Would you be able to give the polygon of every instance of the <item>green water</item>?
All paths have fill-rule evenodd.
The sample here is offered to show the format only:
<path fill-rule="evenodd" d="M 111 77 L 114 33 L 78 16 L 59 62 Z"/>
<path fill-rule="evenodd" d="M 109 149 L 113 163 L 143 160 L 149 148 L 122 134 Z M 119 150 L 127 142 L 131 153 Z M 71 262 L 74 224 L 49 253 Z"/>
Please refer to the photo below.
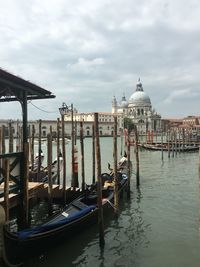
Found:
<path fill-rule="evenodd" d="M 199 229 L 200 225 L 199 218 L 200 197 L 199 186 L 199 176 L 198 171 L 199 157 L 198 153 L 188 153 L 178 154 L 176 157 L 168 159 L 167 153 L 164 153 L 164 162 L 161 161 L 161 153 L 142 150 L 140 153 L 140 177 L 141 185 L 139 190 L 136 189 L 135 182 L 135 175 L 132 176 L 131 185 L 131 198 L 128 202 L 125 195 L 121 203 L 119 220 L 114 219 L 113 214 L 107 215 L 105 219 L 105 246 L 103 250 L 100 249 L 98 238 L 98 229 L 96 225 L 84 230 L 83 233 L 76 235 L 73 239 L 67 240 L 36 258 L 28 260 L 24 266 L 44 267 L 49 266 L 53 267 L 60 266 L 84 266 L 89 267 L 97 266 L 101 267 L 105 266 L 162 267 L 196 267 L 200 266 L 200 236 Z M 102 173 L 107 171 L 107 162 L 112 163 L 112 152 L 113 142 L 111 138 L 101 138 Z M 86 179 L 89 184 L 92 180 L 91 173 L 92 172 L 91 139 L 85 139 L 85 155 Z M 68 183 L 70 183 L 70 144 L 67 148 Z M 135 164 L 135 158 L 133 148 L 131 152 L 131 157 L 133 161 L 133 167 Z M 119 141 L 119 155 L 121 151 L 120 139 Z M 45 153 L 45 145 L 43 149 Z"/>

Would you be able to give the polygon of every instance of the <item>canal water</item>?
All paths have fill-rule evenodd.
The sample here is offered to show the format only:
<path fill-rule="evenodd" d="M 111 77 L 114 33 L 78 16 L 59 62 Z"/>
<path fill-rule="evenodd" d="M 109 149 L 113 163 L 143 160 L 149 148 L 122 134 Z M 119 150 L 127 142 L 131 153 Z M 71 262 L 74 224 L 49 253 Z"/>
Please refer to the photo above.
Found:
<path fill-rule="evenodd" d="M 187 266 L 196 267 L 200 266 L 200 222 L 199 218 L 200 212 L 200 199 L 198 166 L 199 162 L 199 157 L 198 153 L 184 153 L 178 154 L 173 158 L 168 158 L 167 152 L 164 152 L 164 162 L 161 161 L 161 152 L 157 151 L 148 151 L 144 150 L 140 151 L 140 178 L 141 184 L 139 189 L 136 189 L 135 174 L 135 159 L 133 147 L 130 154 L 133 161 L 133 174 L 131 180 L 131 199 L 127 200 L 125 194 L 120 206 L 120 215 L 118 219 L 114 218 L 113 214 L 106 215 L 105 222 L 105 248 L 100 250 L 98 236 L 98 229 L 97 225 L 83 229 L 83 232 L 67 240 L 41 255 L 26 262 L 24 266 L 37 267 L 60 267 L 81 266 L 91 267 L 95 266 L 104 267 L 127 267 L 185 267 Z M 101 138 L 102 172 L 107 172 L 107 163 L 113 161 L 112 156 L 113 142 L 112 138 Z M 92 174 L 92 140 L 85 138 L 85 160 L 87 183 L 91 183 L 92 179 L 91 172 Z M 68 175 L 68 183 L 70 183 L 70 143 L 67 147 Z M 119 157 L 123 149 L 118 139 Z M 43 148 L 45 154 L 45 145 Z"/>

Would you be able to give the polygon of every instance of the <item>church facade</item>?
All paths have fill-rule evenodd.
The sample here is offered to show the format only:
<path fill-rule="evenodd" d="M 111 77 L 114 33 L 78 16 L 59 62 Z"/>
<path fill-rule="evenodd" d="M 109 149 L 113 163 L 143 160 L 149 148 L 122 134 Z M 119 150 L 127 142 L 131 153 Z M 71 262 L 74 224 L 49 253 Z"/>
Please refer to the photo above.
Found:
<path fill-rule="evenodd" d="M 136 88 L 135 92 L 131 95 L 128 101 L 127 102 L 126 98 L 124 94 L 120 102 L 118 103 L 114 95 L 112 102 L 112 114 L 116 114 L 120 117 L 124 118 L 128 118 L 132 119 L 133 123 L 135 123 L 139 132 L 143 133 L 147 133 L 149 131 L 157 131 L 161 130 L 161 115 L 158 114 L 152 107 L 151 101 L 148 95 L 144 92 L 142 84 L 140 80 L 139 78 L 137 85 L 136 83 Z"/>

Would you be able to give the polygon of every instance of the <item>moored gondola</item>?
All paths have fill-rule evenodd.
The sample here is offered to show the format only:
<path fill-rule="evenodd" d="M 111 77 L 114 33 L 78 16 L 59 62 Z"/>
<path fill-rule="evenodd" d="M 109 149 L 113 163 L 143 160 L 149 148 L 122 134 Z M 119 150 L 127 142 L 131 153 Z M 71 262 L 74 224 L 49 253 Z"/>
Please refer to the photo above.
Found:
<path fill-rule="evenodd" d="M 165 145 L 159 144 L 145 144 L 145 143 L 140 146 L 143 148 L 149 150 L 155 151 L 159 151 L 163 150 L 164 151 L 168 151 L 168 146 L 166 143 Z M 197 145 L 186 145 L 182 146 L 182 144 L 179 148 L 178 145 L 176 148 L 179 152 L 194 152 L 199 150 L 199 146 Z M 169 150 L 171 150 L 169 151 L 175 150 L 175 148 L 175 147 L 170 146 Z"/>
<path fill-rule="evenodd" d="M 96 185 L 92 185 L 78 198 L 65 207 L 63 210 L 52 217 L 46 222 L 37 226 L 16 232 L 11 232 L 7 224 L 4 228 L 4 241 L 6 257 L 9 262 L 13 264 L 18 264 L 28 257 L 41 253 L 49 247 L 53 245 L 57 242 L 61 242 L 63 240 L 68 240 L 72 235 L 82 231 L 91 223 L 97 223 L 98 213 L 97 194 Z M 112 203 L 114 200 L 114 183 L 112 175 L 103 173 L 102 176 L 102 202 L 103 210 L 106 210 L 112 207 Z M 119 193 L 126 187 L 128 178 L 126 173 L 118 172 L 119 189 Z"/>

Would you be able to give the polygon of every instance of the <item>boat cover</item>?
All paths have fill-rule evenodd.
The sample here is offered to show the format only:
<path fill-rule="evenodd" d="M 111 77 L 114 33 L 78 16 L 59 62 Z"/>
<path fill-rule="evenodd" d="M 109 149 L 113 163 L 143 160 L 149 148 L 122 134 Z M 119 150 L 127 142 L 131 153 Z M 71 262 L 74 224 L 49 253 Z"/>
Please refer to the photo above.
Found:
<path fill-rule="evenodd" d="M 43 233 L 47 231 L 55 229 L 71 222 L 77 219 L 82 217 L 88 213 L 96 208 L 96 206 L 95 205 L 91 205 L 77 212 L 51 224 L 45 224 L 31 228 L 22 230 L 18 232 L 18 236 L 19 240 L 24 240 L 34 235 L 34 234 L 38 234 Z"/>

